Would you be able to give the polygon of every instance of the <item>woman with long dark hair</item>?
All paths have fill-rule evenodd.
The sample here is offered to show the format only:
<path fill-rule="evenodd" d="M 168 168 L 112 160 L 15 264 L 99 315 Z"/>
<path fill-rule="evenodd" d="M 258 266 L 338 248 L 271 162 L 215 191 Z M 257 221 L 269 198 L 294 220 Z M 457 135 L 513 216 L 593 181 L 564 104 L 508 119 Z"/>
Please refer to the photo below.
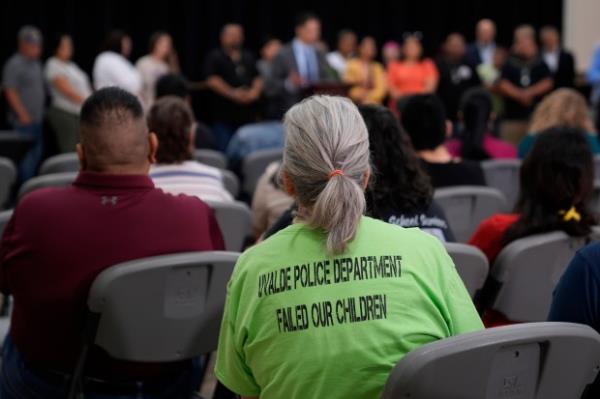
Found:
<path fill-rule="evenodd" d="M 179 67 L 178 58 L 170 34 L 164 31 L 157 31 L 150 36 L 148 54 L 140 58 L 136 63 L 136 67 L 142 78 L 142 95 L 144 107 L 149 108 L 155 100 L 155 85 L 159 78 L 170 73 L 179 73 Z"/>
<path fill-rule="evenodd" d="M 102 49 L 103 50 L 96 58 L 94 63 L 93 72 L 94 87 L 97 90 L 104 87 L 115 86 L 122 88 L 139 97 L 142 95 L 142 80 L 141 76 L 137 70 L 129 60 L 132 48 L 132 42 L 130 37 L 124 32 L 120 30 L 113 30 L 107 36 Z"/>

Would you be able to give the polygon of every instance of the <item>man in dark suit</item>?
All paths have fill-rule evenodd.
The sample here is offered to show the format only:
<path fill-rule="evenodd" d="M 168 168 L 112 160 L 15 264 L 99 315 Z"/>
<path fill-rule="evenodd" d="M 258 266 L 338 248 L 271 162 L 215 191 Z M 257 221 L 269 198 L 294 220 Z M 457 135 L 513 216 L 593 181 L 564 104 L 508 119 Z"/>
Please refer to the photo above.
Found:
<path fill-rule="evenodd" d="M 269 93 L 267 99 L 269 103 L 267 112 L 269 117 L 275 119 L 280 119 L 287 109 L 302 99 L 307 89 L 311 86 L 327 80 L 335 79 L 335 75 L 332 71 L 326 60 L 325 54 L 318 50 L 315 45 L 320 40 L 321 30 L 320 20 L 316 15 L 309 13 L 304 13 L 298 16 L 295 26 L 295 38 L 283 47 L 273 61 L 271 76 L 265 82 L 265 93 Z"/>
<path fill-rule="evenodd" d="M 468 46 L 466 57 L 468 63 L 475 67 L 480 64 L 493 64 L 493 58 L 496 47 L 495 39 L 496 33 L 496 25 L 491 19 L 482 19 L 477 23 L 476 30 L 476 41 Z"/>
<path fill-rule="evenodd" d="M 540 31 L 540 40 L 542 47 L 541 55 L 544 62 L 553 75 L 554 83 L 554 88 L 569 87 L 574 87 L 575 69 L 575 63 L 573 55 L 560 47 L 560 36 L 558 30 L 553 26 L 545 26 Z"/>

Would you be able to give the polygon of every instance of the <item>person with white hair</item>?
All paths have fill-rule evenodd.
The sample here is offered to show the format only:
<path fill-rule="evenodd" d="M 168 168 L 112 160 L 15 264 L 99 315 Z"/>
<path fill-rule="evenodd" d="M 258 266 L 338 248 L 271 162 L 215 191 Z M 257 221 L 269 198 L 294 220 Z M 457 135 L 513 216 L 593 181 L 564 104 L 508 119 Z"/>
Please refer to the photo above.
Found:
<path fill-rule="evenodd" d="M 215 373 L 220 382 L 243 398 L 379 398 L 392 366 L 412 349 L 436 340 L 482 328 L 482 323 L 450 258 L 436 238 L 417 229 L 407 229 L 363 216 L 366 208 L 364 192 L 371 175 L 368 132 L 364 121 L 356 107 L 349 99 L 327 96 L 313 96 L 292 107 L 285 115 L 286 143 L 280 175 L 284 189 L 299 203 L 295 223 L 250 249 L 240 257 L 229 283 L 220 337 Z"/>
<path fill-rule="evenodd" d="M 467 47 L 467 60 L 473 67 L 481 64 L 492 64 L 494 55 L 496 48 L 495 38 L 496 34 L 496 26 L 493 20 L 485 18 L 479 21 L 476 26 L 476 40 Z"/>

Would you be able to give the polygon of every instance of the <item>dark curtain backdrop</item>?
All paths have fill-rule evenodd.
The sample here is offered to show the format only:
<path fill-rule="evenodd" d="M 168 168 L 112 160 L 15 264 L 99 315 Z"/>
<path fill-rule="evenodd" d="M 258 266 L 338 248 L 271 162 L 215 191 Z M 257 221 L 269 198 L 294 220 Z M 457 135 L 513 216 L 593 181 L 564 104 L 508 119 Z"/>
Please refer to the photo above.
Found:
<path fill-rule="evenodd" d="M 152 31 L 162 29 L 172 33 L 184 73 L 192 80 L 200 79 L 204 54 L 217 43 L 219 29 L 225 22 L 240 22 L 246 28 L 247 46 L 256 51 L 264 37 L 271 35 L 287 40 L 292 36 L 294 15 L 300 10 L 312 10 L 322 17 L 324 39 L 333 47 L 337 30 L 344 28 L 354 29 L 357 33 L 374 35 L 380 44 L 387 39 L 399 39 L 404 31 L 424 31 L 426 51 L 433 54 L 446 34 L 454 31 L 463 32 L 471 41 L 475 22 L 482 17 L 492 18 L 498 25 L 498 41 L 508 45 L 513 27 L 522 23 L 530 23 L 537 27 L 549 23 L 561 27 L 562 0 L 387 0 L 321 1 L 309 0 L 298 2 L 279 0 L 188 0 L 137 1 L 113 0 L 83 0 L 29 1 L 2 0 L 0 4 L 0 61 L 4 61 L 15 49 L 15 34 L 20 26 L 27 23 L 39 26 L 47 37 L 64 31 L 73 35 L 76 48 L 75 61 L 89 73 L 105 33 L 112 28 L 121 28 L 129 32 L 134 41 L 133 58 L 137 58 L 146 52 L 148 38 Z"/>

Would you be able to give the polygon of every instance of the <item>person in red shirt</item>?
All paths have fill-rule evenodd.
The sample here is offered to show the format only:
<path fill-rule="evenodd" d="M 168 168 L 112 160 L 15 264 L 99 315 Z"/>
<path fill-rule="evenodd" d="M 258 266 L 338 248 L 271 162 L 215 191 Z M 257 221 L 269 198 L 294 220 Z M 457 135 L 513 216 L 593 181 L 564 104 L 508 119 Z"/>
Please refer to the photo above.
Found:
<path fill-rule="evenodd" d="M 596 224 L 596 219 L 589 207 L 593 191 L 594 173 L 593 156 L 584 132 L 576 129 L 559 127 L 548 129 L 540 135 L 532 150 L 523 162 L 520 173 L 520 194 L 514 213 L 494 215 L 481 223 L 469 242 L 483 251 L 492 265 L 503 248 L 513 241 L 531 235 L 560 230 L 572 236 L 587 236 L 591 231 L 591 227 Z M 487 326 L 501 324 L 502 315 L 485 312 L 483 321 Z M 488 282 L 481 295 L 482 301 L 486 302 L 490 295 L 488 288 L 494 285 Z"/>
<path fill-rule="evenodd" d="M 97 91 L 84 104 L 81 111 L 80 140 L 77 149 L 81 164 L 81 171 L 73 185 L 67 188 L 51 188 L 38 190 L 28 195 L 18 203 L 0 244 L 0 290 L 14 298 L 11 328 L 3 347 L 0 381 L 0 395 L 3 399 L 22 398 L 65 398 L 66 383 L 75 365 L 85 317 L 88 291 L 96 276 L 106 268 L 125 261 L 157 255 L 190 251 L 222 250 L 225 245 L 211 208 L 195 197 L 169 195 L 155 188 L 148 174 L 158 146 L 156 135 L 148 132 L 141 105 L 136 97 L 121 89 L 113 87 Z M 197 386 L 198 374 L 192 363 L 156 364 L 127 363 L 113 359 L 100 349 L 95 347 L 86 366 L 85 398 L 147 398 L 188 398 Z"/>

